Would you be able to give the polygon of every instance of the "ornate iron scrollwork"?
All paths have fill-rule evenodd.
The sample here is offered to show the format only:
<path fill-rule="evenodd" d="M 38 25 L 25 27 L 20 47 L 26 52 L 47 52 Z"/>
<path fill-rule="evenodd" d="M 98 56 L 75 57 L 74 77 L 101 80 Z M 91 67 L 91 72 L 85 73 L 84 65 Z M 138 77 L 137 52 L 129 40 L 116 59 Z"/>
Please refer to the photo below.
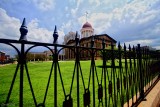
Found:
<path fill-rule="evenodd" d="M 65 101 L 63 103 L 63 107 L 73 107 L 73 98 L 72 100 L 71 95 L 66 95 L 65 97 Z"/>
<path fill-rule="evenodd" d="M 89 89 L 85 89 L 85 93 L 83 95 L 84 105 L 85 107 L 90 105 L 90 93 Z"/>
<path fill-rule="evenodd" d="M 102 84 L 99 84 L 98 87 L 98 97 L 99 101 L 102 101 L 103 95 L 103 89 Z"/>
<path fill-rule="evenodd" d="M 109 81 L 109 94 L 112 95 L 112 83 L 113 82 Z"/>
<path fill-rule="evenodd" d="M 124 85 L 124 89 L 126 89 L 126 77 L 124 75 L 123 79 Z"/>
<path fill-rule="evenodd" d="M 117 79 L 117 91 L 121 90 L 120 89 L 120 81 L 118 77 Z"/>

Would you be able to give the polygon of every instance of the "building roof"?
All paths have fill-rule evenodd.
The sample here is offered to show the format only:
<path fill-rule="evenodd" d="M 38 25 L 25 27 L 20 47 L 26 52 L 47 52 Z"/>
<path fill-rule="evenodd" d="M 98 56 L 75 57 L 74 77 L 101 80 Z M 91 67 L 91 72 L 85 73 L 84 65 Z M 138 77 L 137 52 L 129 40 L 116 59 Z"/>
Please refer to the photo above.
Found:
<path fill-rule="evenodd" d="M 87 27 L 92 28 L 92 25 L 90 23 L 86 22 L 82 27 L 83 28 L 89 28 Z"/>
<path fill-rule="evenodd" d="M 97 40 L 95 39 L 99 40 L 103 40 L 103 39 L 99 37 L 105 36 L 109 38 L 111 40 L 106 40 L 105 38 L 105 41 L 117 43 L 117 41 L 109 36 L 110 35 L 104 34 L 100 34 L 98 35 L 94 35 L 94 39 Z M 91 40 L 92 36 L 84 38 L 82 38 L 80 39 L 80 43 L 81 42 L 85 40 Z M 65 44 L 75 43 L 75 40 L 70 40 Z"/>
<path fill-rule="evenodd" d="M 5 54 L 5 52 L 1 51 L 0 52 L 1 53 Z"/>
<path fill-rule="evenodd" d="M 94 39 L 100 39 L 100 40 L 102 39 L 98 37 L 105 36 L 109 38 L 109 39 L 115 43 L 117 43 L 117 41 L 108 35 L 106 34 L 101 34 L 97 35 L 94 35 Z M 92 38 L 92 36 L 89 37 L 80 39 L 82 40 L 79 41 L 81 41 Z"/>

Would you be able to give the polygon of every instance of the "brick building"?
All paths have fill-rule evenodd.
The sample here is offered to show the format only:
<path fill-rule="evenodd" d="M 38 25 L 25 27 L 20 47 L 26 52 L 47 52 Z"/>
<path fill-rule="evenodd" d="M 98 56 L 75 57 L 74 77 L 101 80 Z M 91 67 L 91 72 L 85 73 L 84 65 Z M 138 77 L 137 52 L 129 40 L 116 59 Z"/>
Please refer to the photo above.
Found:
<path fill-rule="evenodd" d="M 10 60 L 10 55 L 6 55 L 6 53 L 1 51 L 0 52 L 0 63 L 5 63 Z"/>
<path fill-rule="evenodd" d="M 91 44 L 91 39 L 94 38 L 94 47 L 98 48 L 102 48 L 102 40 L 104 39 L 106 44 L 106 48 L 111 46 L 111 44 L 112 42 L 115 47 L 117 41 L 110 37 L 109 35 L 105 34 L 101 34 L 95 35 L 94 33 L 94 29 L 93 29 L 91 24 L 87 22 L 82 26 L 82 27 L 80 31 L 81 32 L 81 36 L 79 35 L 78 35 L 80 39 L 80 46 L 85 47 L 89 47 L 91 46 L 90 42 Z M 69 33 L 65 35 L 64 39 L 64 43 L 65 45 L 74 46 L 75 44 L 75 39 L 76 33 L 74 32 L 69 32 Z M 65 59 L 68 60 L 74 59 L 75 55 L 74 56 L 74 52 L 72 52 L 72 50 L 66 48 L 64 52 L 65 56 Z M 81 55 L 81 59 L 87 60 L 91 58 L 90 57 L 89 51 L 85 50 L 87 51 L 83 51 L 79 54 Z M 95 55 L 95 59 L 99 59 L 100 57 L 100 53 L 97 52 Z"/>

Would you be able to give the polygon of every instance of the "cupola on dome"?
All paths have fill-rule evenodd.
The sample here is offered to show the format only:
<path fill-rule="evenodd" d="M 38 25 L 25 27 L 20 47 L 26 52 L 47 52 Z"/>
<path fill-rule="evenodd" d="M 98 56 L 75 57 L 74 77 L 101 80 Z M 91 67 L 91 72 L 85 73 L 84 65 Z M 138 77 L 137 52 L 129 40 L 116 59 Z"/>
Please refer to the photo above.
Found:
<path fill-rule="evenodd" d="M 84 28 L 89 28 L 87 27 L 92 28 L 91 24 L 87 22 L 81 27 Z"/>

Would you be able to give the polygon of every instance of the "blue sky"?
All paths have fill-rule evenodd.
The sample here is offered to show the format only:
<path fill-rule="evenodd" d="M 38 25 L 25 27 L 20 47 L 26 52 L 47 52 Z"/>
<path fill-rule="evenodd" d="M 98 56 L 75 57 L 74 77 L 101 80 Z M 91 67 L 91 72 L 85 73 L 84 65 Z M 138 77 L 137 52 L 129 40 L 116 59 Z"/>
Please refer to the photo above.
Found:
<path fill-rule="evenodd" d="M 58 42 L 61 43 L 63 42 L 64 35 L 71 31 L 78 31 L 80 35 L 80 30 L 82 26 L 86 21 L 85 11 L 88 11 L 87 21 L 92 24 L 92 25 L 95 30 L 95 34 L 99 34 L 106 33 L 119 42 L 133 45 L 137 45 L 139 42 L 143 45 L 147 45 L 155 48 L 160 49 L 160 0 L 1 0 L 0 3 L 0 38 L 13 39 L 19 39 L 20 35 L 19 28 L 24 17 L 25 17 L 27 22 L 28 32 L 27 39 L 30 41 L 39 41 L 43 42 L 52 43 L 53 39 L 52 35 L 54 30 L 54 26 L 57 25 L 59 35 Z M 1 45 L 0 49 L 4 51 L 11 52 L 7 48 Z"/>

